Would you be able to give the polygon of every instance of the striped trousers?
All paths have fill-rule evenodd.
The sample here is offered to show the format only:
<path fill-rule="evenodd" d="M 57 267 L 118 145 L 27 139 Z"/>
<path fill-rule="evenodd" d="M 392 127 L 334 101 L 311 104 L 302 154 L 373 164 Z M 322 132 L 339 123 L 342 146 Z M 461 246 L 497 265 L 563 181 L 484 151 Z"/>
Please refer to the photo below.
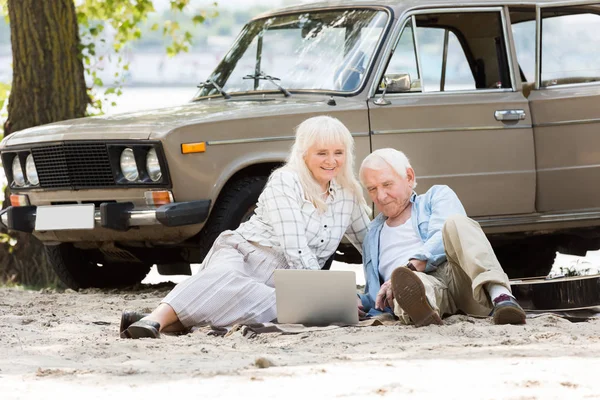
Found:
<path fill-rule="evenodd" d="M 224 327 L 240 323 L 265 323 L 276 319 L 276 306 L 274 282 L 273 278 L 275 269 L 288 267 L 284 254 L 275 249 L 254 244 L 247 241 L 235 231 L 225 231 L 216 240 L 197 273 L 179 284 L 162 301 L 173 308 L 182 324 L 186 327 L 209 324 L 218 327 Z"/>

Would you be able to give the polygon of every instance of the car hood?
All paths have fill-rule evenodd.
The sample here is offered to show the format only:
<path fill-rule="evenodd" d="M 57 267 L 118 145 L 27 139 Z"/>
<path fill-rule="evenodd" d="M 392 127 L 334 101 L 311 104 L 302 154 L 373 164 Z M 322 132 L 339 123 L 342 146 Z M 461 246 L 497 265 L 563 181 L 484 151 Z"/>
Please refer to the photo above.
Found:
<path fill-rule="evenodd" d="M 206 100 L 184 104 L 180 106 L 105 116 L 89 117 L 62 121 L 28 129 L 13 133 L 3 140 L 1 147 L 43 142 L 50 142 L 68 140 L 116 140 L 160 138 L 174 129 L 189 125 L 226 120 L 249 118 L 256 118 L 286 113 L 288 109 L 293 108 L 295 112 L 309 112 L 314 109 L 326 107 L 328 97 L 323 95 L 307 96 L 279 99 L 257 97 L 251 98 Z M 347 103 L 346 99 L 340 99 L 343 103 Z"/>

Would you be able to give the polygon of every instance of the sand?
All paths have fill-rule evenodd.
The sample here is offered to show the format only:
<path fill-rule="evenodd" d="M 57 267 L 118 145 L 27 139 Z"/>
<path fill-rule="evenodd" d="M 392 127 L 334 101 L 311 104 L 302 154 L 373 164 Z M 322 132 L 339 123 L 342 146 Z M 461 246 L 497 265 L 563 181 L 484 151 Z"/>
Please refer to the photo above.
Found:
<path fill-rule="evenodd" d="M 553 315 L 543 315 L 529 319 L 526 326 L 495 326 L 488 320 L 456 315 L 445 320 L 446 325 L 421 328 L 409 326 L 347 327 L 325 332 L 312 332 L 295 335 L 267 334 L 247 338 L 238 331 L 227 337 L 209 336 L 203 331 L 181 336 L 165 336 L 161 339 L 127 340 L 118 337 L 119 316 L 123 309 L 141 310 L 154 307 L 173 285 L 167 284 L 141 286 L 137 291 L 112 291 L 86 290 L 79 292 L 28 291 L 16 288 L 0 288 L 0 399 L 67 398 L 101 399 L 182 397 L 214 399 L 285 399 L 289 398 L 318 399 L 442 398 L 447 399 L 547 399 L 600 398 L 600 319 L 574 323 Z"/>

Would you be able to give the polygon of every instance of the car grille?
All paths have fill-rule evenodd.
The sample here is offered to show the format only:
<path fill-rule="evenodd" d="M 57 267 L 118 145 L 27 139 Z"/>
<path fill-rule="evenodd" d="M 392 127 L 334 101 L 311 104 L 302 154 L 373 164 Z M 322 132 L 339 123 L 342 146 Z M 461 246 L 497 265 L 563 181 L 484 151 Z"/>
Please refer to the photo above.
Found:
<path fill-rule="evenodd" d="M 48 146 L 32 147 L 32 152 L 40 183 L 40 187 L 45 188 L 71 187 L 76 189 L 112 186 L 116 185 L 113 174 L 106 144 L 100 143 L 65 143 Z"/>

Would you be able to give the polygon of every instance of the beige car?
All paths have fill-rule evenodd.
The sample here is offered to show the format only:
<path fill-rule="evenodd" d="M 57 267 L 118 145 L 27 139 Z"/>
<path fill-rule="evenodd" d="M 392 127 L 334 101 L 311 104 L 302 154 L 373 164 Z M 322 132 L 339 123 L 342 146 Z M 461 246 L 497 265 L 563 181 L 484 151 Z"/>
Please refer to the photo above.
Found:
<path fill-rule="evenodd" d="M 284 161 L 293 139 L 294 128 L 305 118 L 322 113 L 340 118 L 354 134 L 358 162 L 374 149 L 391 146 L 407 152 L 418 175 L 420 193 L 435 184 L 448 184 L 458 193 L 470 216 L 479 221 L 506 260 L 520 260 L 521 275 L 531 264 L 525 259 L 550 260 L 559 245 L 575 247 L 595 241 L 600 223 L 600 191 L 594 186 L 600 173 L 600 37 L 594 33 L 600 24 L 600 7 L 597 2 L 499 1 L 348 0 L 292 7 L 258 16 L 246 25 L 234 45 L 188 105 L 151 111 L 64 121 L 14 133 L 1 142 L 1 156 L 11 188 L 13 204 L 1 218 L 10 229 L 31 232 L 46 245 L 48 258 L 68 287 L 112 287 L 140 282 L 155 262 L 163 274 L 189 270 L 189 263 L 201 262 L 216 235 L 248 218 L 270 172 Z M 553 233 L 541 241 L 520 242 L 530 236 Z M 347 252 L 338 258 L 348 261 L 356 254 Z M 513 243 L 504 254 L 500 244 Z M 526 253 L 519 243 L 529 243 Z"/>

